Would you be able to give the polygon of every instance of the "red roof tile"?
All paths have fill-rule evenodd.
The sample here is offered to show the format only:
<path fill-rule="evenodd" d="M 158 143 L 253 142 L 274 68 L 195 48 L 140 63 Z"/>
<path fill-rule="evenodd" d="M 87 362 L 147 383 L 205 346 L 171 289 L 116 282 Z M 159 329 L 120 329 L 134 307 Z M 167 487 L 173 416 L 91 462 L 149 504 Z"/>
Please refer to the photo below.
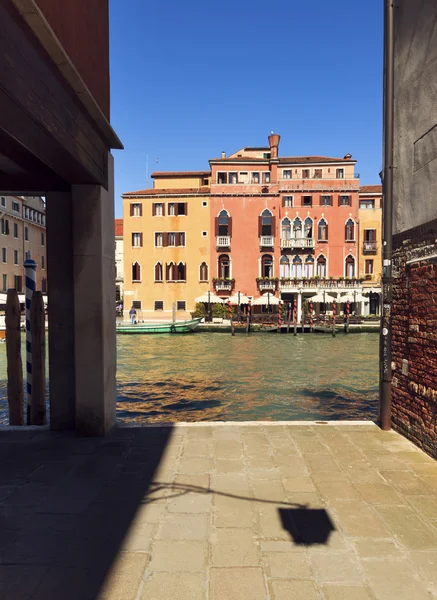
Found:
<path fill-rule="evenodd" d="M 361 186 L 359 190 L 360 193 L 368 193 L 381 194 L 382 192 L 382 185 L 369 185 L 365 186 Z"/>
<path fill-rule="evenodd" d="M 115 219 L 115 236 L 118 237 L 122 237 L 123 235 L 123 219 Z"/>
<path fill-rule="evenodd" d="M 337 158 L 333 157 L 317 156 L 297 156 L 295 157 L 279 157 L 279 163 L 294 164 L 319 163 L 347 162 L 357 162 L 353 159 Z"/>
<path fill-rule="evenodd" d="M 178 188 L 174 189 L 170 188 L 164 189 L 155 188 L 124 193 L 122 196 L 123 198 L 128 197 L 136 197 L 149 196 L 158 197 L 163 196 L 163 197 L 187 195 L 191 196 L 202 195 L 209 195 L 210 191 L 210 187 L 206 186 L 204 186 L 197 188 Z"/>
<path fill-rule="evenodd" d="M 181 177 L 186 176 L 186 177 L 193 176 L 210 176 L 210 171 L 194 171 L 190 172 L 156 172 L 152 173 L 151 177 L 154 178 L 166 177 L 171 176 L 177 176 Z"/>

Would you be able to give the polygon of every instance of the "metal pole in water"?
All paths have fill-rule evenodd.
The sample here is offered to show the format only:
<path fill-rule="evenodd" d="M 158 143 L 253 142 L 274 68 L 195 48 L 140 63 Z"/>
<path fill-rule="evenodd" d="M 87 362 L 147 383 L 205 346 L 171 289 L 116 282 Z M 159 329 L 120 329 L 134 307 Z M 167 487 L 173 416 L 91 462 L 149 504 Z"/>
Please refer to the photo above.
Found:
<path fill-rule="evenodd" d="M 288 306 L 287 323 L 287 334 L 289 333 L 291 318 L 291 305 L 289 302 L 287 306 Z"/>
<path fill-rule="evenodd" d="M 295 298 L 294 300 L 293 309 L 293 313 L 294 331 L 294 336 L 297 336 L 297 302 Z"/>
<path fill-rule="evenodd" d="M 31 422 L 32 383 L 32 345 L 31 322 L 30 318 L 31 302 L 33 294 L 36 288 L 36 271 L 37 263 L 31 258 L 30 251 L 24 263 L 25 275 L 25 296 L 26 318 L 26 381 L 27 401 L 26 420 L 28 426 Z"/>
<path fill-rule="evenodd" d="M 208 321 L 211 321 L 211 317 L 210 300 L 210 290 L 208 290 L 208 310 L 207 308 L 208 316 Z"/>
<path fill-rule="evenodd" d="M 246 333 L 249 333 L 250 331 L 251 310 L 251 300 L 249 299 L 247 307 L 247 318 L 246 329 Z"/>
<path fill-rule="evenodd" d="M 333 305 L 333 319 L 332 332 L 332 336 L 335 337 L 336 333 L 335 325 L 336 321 L 336 300 L 334 300 Z"/>

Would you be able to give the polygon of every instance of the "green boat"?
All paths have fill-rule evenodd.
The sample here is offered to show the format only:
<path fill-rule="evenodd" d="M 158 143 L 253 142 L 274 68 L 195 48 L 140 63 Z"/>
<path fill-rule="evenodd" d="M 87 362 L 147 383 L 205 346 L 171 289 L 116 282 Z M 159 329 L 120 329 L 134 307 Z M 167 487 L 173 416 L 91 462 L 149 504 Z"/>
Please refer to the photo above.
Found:
<path fill-rule="evenodd" d="M 188 333 L 194 330 L 198 325 L 202 318 L 197 318 L 188 321 L 165 323 L 138 323 L 134 325 L 130 324 L 117 324 L 116 331 L 120 334 L 141 334 L 184 333 Z"/>

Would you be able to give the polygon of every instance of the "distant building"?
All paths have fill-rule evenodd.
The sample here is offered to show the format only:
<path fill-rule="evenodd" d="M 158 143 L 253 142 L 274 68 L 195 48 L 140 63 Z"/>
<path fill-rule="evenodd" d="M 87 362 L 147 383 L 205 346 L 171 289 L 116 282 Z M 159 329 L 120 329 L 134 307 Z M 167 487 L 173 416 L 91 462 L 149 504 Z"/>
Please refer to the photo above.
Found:
<path fill-rule="evenodd" d="M 116 277 L 116 298 L 117 302 L 123 301 L 124 291 L 124 256 L 123 223 L 123 219 L 115 219 L 115 255 Z"/>
<path fill-rule="evenodd" d="M 367 292 L 369 300 L 368 311 L 372 314 L 378 314 L 379 310 L 381 287 L 382 263 L 382 185 L 360 186 L 359 197 L 359 209 L 358 213 L 359 231 L 359 273 L 360 277 L 364 277 L 363 290 Z"/>
<path fill-rule="evenodd" d="M 348 297 L 352 302 L 352 310 L 360 314 L 379 311 L 380 243 L 381 225 L 363 216 L 367 228 L 362 239 L 376 237 L 371 249 L 367 246 L 370 258 L 361 260 L 360 254 L 364 247 L 360 241 L 359 218 L 360 185 L 354 169 L 356 162 L 349 153 L 342 158 L 317 156 L 279 157 L 278 150 L 280 135 L 272 134 L 266 147 L 246 147 L 227 157 L 224 152 L 219 158 L 210 159 L 210 171 L 192 172 L 153 173 L 154 189 L 123 194 L 125 241 L 125 309 L 132 299 L 144 318 L 168 318 L 174 302 L 181 316 L 195 309 L 195 298 L 210 290 L 224 299 L 239 291 L 253 299 L 269 291 L 289 303 L 296 301 L 299 316 L 305 302 L 320 291 L 326 295 L 326 305 L 336 299 L 340 313 Z M 368 212 L 376 219 L 381 217 L 379 193 L 368 199 L 378 204 L 378 208 Z M 363 207 L 367 192 L 362 190 Z"/>
<path fill-rule="evenodd" d="M 37 264 L 37 273 L 36 289 L 47 293 L 46 235 L 46 221 L 45 206 L 42 197 L 0 196 L 0 239 L 1 255 L 0 259 L 1 289 L 3 293 L 10 289 L 16 289 L 20 295 L 25 293 L 25 281 L 23 264 L 26 258 L 30 256 Z"/>

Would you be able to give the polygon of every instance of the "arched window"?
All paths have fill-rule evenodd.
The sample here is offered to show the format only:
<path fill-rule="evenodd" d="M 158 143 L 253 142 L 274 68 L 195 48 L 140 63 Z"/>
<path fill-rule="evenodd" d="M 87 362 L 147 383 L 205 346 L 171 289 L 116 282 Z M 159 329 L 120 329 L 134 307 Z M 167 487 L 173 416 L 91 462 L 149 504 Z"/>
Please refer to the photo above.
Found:
<path fill-rule="evenodd" d="M 199 278 L 201 282 L 208 281 L 208 265 L 204 262 L 202 262 L 200 266 L 199 274 Z"/>
<path fill-rule="evenodd" d="M 155 273 L 154 271 L 155 282 L 162 282 L 163 280 L 163 267 L 161 263 L 159 262 L 155 264 Z"/>
<path fill-rule="evenodd" d="M 218 261 L 218 269 L 219 277 L 225 279 L 230 279 L 230 263 L 229 256 L 227 255 L 220 255 Z"/>
<path fill-rule="evenodd" d="M 350 277 L 351 278 L 355 276 L 355 260 L 353 256 L 352 255 L 348 255 L 345 260 L 345 273 L 346 277 Z"/>
<path fill-rule="evenodd" d="M 184 263 L 180 262 L 177 267 L 177 280 L 180 281 L 185 281 L 186 279 L 186 267 Z"/>
<path fill-rule="evenodd" d="M 310 255 L 306 257 L 305 264 L 305 277 L 310 278 L 314 276 L 314 258 Z"/>
<path fill-rule="evenodd" d="M 297 278 L 301 278 L 302 276 L 302 261 L 300 257 L 296 255 L 293 259 L 292 264 L 292 277 Z"/>
<path fill-rule="evenodd" d="M 345 228 L 345 240 L 348 241 L 355 241 L 355 225 L 354 221 L 350 218 L 346 223 Z"/>
<path fill-rule="evenodd" d="M 271 255 L 264 255 L 262 256 L 261 265 L 261 276 L 267 278 L 272 278 L 273 276 L 273 260 Z"/>
<path fill-rule="evenodd" d="M 132 280 L 133 282 L 137 282 L 141 281 L 141 268 L 138 262 L 135 262 L 132 266 Z"/>
<path fill-rule="evenodd" d="M 171 262 L 166 265 L 166 280 L 169 281 L 175 281 L 176 279 L 177 272 L 176 265 L 172 262 Z"/>
<path fill-rule="evenodd" d="M 263 236 L 273 236 L 273 217 L 271 211 L 266 208 L 262 213 L 260 217 L 260 230 L 261 228 L 260 235 Z"/>
<path fill-rule="evenodd" d="M 307 217 L 304 222 L 304 237 L 307 238 L 312 238 L 313 236 L 313 222 L 311 218 Z"/>
<path fill-rule="evenodd" d="M 317 259 L 317 275 L 322 278 L 325 278 L 327 275 L 327 264 L 326 259 L 323 255 L 319 255 Z"/>
<path fill-rule="evenodd" d="M 282 221 L 281 226 L 281 235 L 282 239 L 287 240 L 291 239 L 291 223 L 290 219 L 286 218 L 285 217 Z"/>
<path fill-rule="evenodd" d="M 231 218 L 228 213 L 224 208 L 219 214 L 216 220 L 216 236 L 231 236 Z"/>
<path fill-rule="evenodd" d="M 327 241 L 328 239 L 328 225 L 325 219 L 321 218 L 319 221 L 318 226 L 318 241 Z"/>
<path fill-rule="evenodd" d="M 293 222 L 293 238 L 301 238 L 302 236 L 302 222 L 300 218 L 296 217 Z"/>
<path fill-rule="evenodd" d="M 290 264 L 289 260 L 287 256 L 283 255 L 280 260 L 280 277 L 283 278 L 290 278 Z"/>

